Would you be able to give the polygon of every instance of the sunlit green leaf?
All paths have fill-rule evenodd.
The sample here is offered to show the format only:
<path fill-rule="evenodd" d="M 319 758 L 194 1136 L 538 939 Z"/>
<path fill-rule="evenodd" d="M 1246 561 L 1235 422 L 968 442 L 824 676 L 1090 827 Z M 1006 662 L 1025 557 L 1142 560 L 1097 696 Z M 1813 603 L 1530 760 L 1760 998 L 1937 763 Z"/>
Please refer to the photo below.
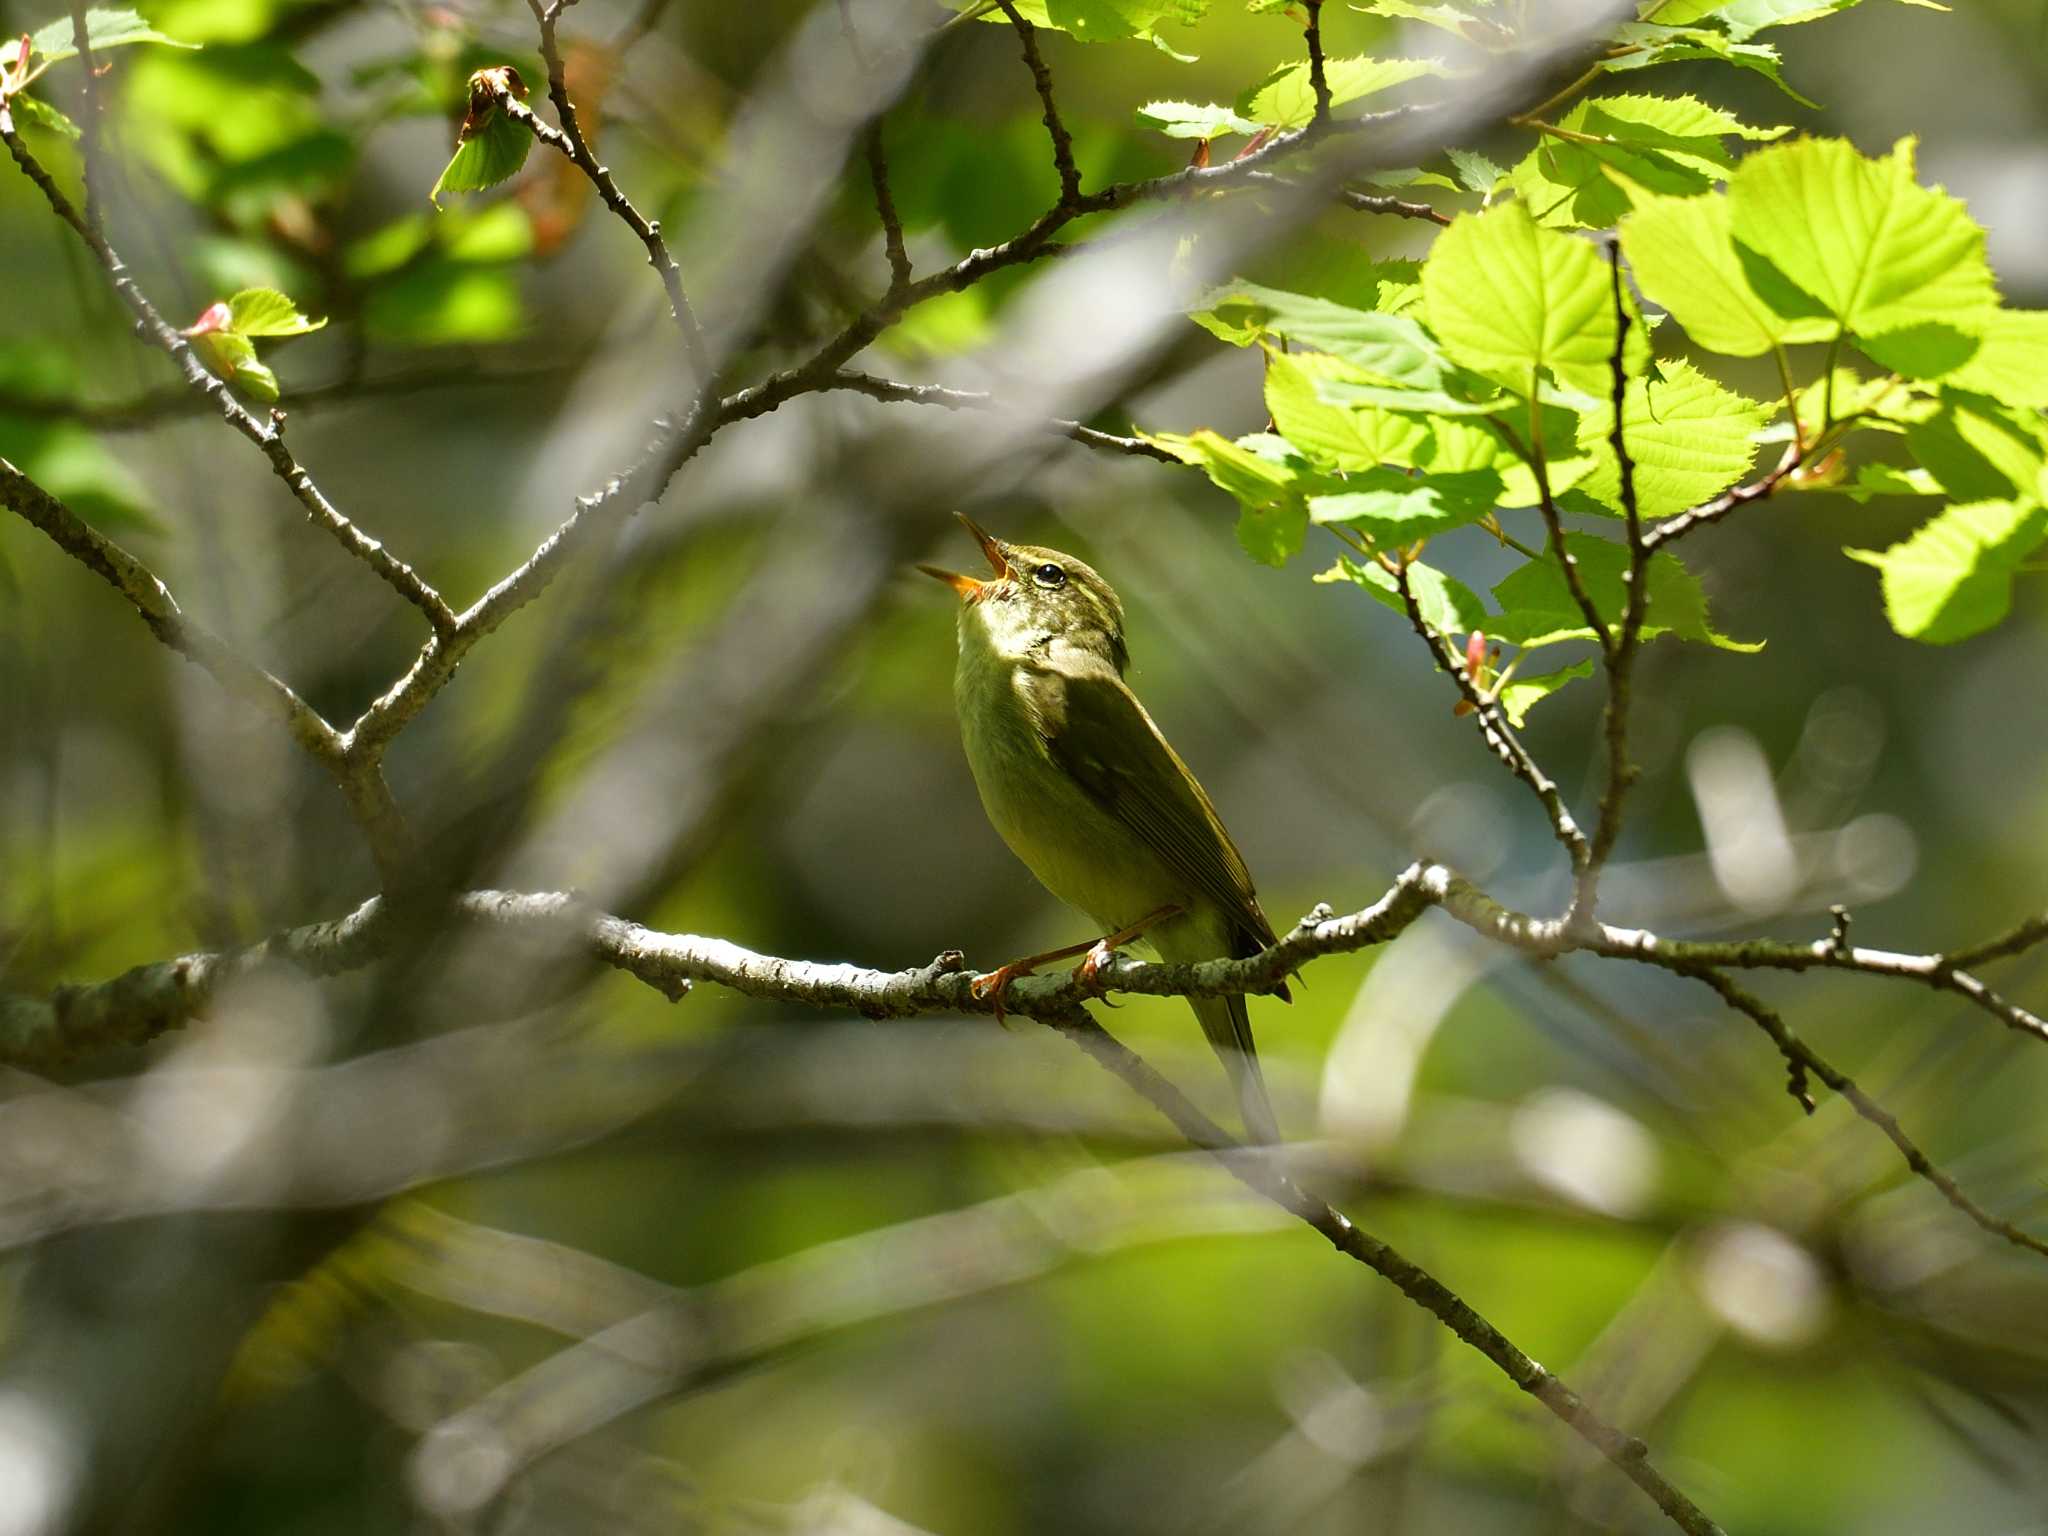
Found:
<path fill-rule="evenodd" d="M 1553 695 L 1570 682 L 1590 677 L 1595 670 L 1595 663 L 1589 659 L 1550 673 L 1526 677 L 1518 673 L 1498 690 L 1498 701 L 1514 727 L 1521 728 L 1535 705 Z"/>
<path fill-rule="evenodd" d="M 1977 634 L 1997 624 L 2009 611 L 2014 570 L 2048 535 L 2048 512 L 2032 501 L 1985 501 L 1952 505 L 1903 542 L 1884 550 L 1846 549 L 1849 557 L 1880 569 L 1887 618 L 1898 633 L 1930 643 L 1949 643 Z"/>
<path fill-rule="evenodd" d="M 1685 330 L 1690 340 L 1710 350 L 1738 356 L 1758 355 L 1784 343 L 1825 340 L 1834 330 L 1824 318 L 1786 319 L 1764 302 L 1751 285 L 1729 235 L 1730 207 L 1725 196 L 1711 195 L 1697 198 L 1660 198 L 1643 201 L 1623 220 L 1619 231 L 1630 267 L 1644 295 L 1668 311 Z"/>
<path fill-rule="evenodd" d="M 1963 501 L 2026 499 L 2034 496 L 2044 461 L 2043 426 L 2036 413 L 2011 409 L 1992 399 L 1944 390 L 1937 411 L 1906 427 L 1905 442 L 1913 455 L 1953 497 Z"/>
<path fill-rule="evenodd" d="M 1956 388 L 1989 395 L 2011 405 L 2034 407 L 2048 406 L 2048 311 L 2000 309 L 1986 319 L 1977 350 L 1959 369 L 1945 376 L 1943 382 Z"/>
<path fill-rule="evenodd" d="M 138 13 L 130 9 L 95 9 L 86 11 L 87 40 L 95 51 L 140 44 L 153 44 L 190 50 L 198 45 L 177 40 L 157 30 Z M 30 35 L 30 56 L 53 64 L 77 57 L 73 19 L 67 15 L 40 28 Z M 14 64 L 21 49 L 18 36 L 0 45 L 0 64 Z"/>
<path fill-rule="evenodd" d="M 231 329 L 247 336 L 279 337 L 301 335 L 320 329 L 327 323 L 325 319 L 314 320 L 299 311 L 294 301 L 284 294 L 273 289 L 253 288 L 237 292 L 228 301 L 231 317 Z"/>
<path fill-rule="evenodd" d="M 1347 478 L 1345 490 L 1308 499 L 1309 518 L 1314 524 L 1352 524 L 1382 543 L 1402 544 L 1480 520 L 1498 507 L 1502 489 L 1500 477 L 1489 469 L 1445 474 L 1408 473 L 1385 467 L 1366 470 Z"/>
<path fill-rule="evenodd" d="M 1527 649 L 1567 640 L 1595 638 L 1573 597 L 1559 562 L 1549 554 L 1519 566 L 1492 589 L 1503 613 L 1486 625 L 1489 634 Z M 1646 575 L 1647 601 L 1641 634 L 1646 640 L 1666 635 L 1740 652 L 1754 652 L 1763 645 L 1735 641 L 1712 628 L 1705 595 L 1697 579 L 1670 554 L 1653 555 Z M 1584 588 L 1604 625 L 1618 625 L 1623 609 L 1628 551 L 1621 543 L 1588 535 L 1572 534 L 1566 536 Z"/>
<path fill-rule="evenodd" d="M 1515 187 L 1541 223 L 1603 228 L 1615 223 L 1642 194 L 1688 196 L 1706 192 L 1736 164 L 1726 142 L 1730 137 L 1762 142 L 1782 136 L 1789 128 L 1755 128 L 1690 96 L 1617 95 L 1579 102 L 1557 120 L 1558 135 L 1547 135 L 1514 170 Z"/>
<path fill-rule="evenodd" d="M 1425 624 L 1445 635 L 1463 634 L 1492 624 L 1482 600 L 1456 578 L 1416 560 L 1406 567 L 1409 588 Z M 1356 561 L 1341 555 L 1335 565 L 1313 578 L 1320 583 L 1350 581 L 1405 618 L 1407 613 L 1395 576 L 1376 563 Z"/>
<path fill-rule="evenodd" d="M 1361 379 L 1365 376 L 1343 360 L 1321 353 L 1290 354 L 1275 352 L 1268 354 L 1264 398 L 1275 429 L 1313 462 L 1332 471 L 1357 471 L 1383 464 L 1414 466 L 1432 441 L 1431 425 L 1416 416 L 1370 407 L 1348 407 L 1331 403 L 1318 395 L 1318 381 L 1336 378 Z"/>
<path fill-rule="evenodd" d="M 1418 388 L 1433 388 L 1444 382 L 1450 371 L 1442 350 L 1415 320 L 1402 316 L 1353 308 L 1326 300 L 1238 282 L 1205 297 L 1203 308 L 1223 324 L 1255 334 L 1269 333 L 1336 355 L 1384 382 Z"/>
<path fill-rule="evenodd" d="M 1521 394 L 1545 371 L 1576 389 L 1592 392 L 1607 389 L 1617 330 L 1609 267 L 1592 243 L 1537 226 L 1526 207 L 1513 201 L 1479 214 L 1462 214 L 1437 239 L 1422 270 L 1425 310 L 1431 328 L 1455 361 Z M 1629 354 L 1632 372 L 1647 358 L 1647 344 L 1640 326 L 1631 328 Z"/>
<path fill-rule="evenodd" d="M 1729 184 L 1730 230 L 1754 291 L 1778 313 L 1789 318 L 1828 318 L 1857 335 L 1864 350 L 1892 369 L 1923 377 L 1946 372 L 1966 361 L 1998 301 L 1984 253 L 1984 235 L 1959 202 L 1940 191 L 1915 184 L 1913 140 L 1901 140 L 1889 156 L 1867 160 L 1845 140 L 1807 139 L 1762 150 L 1746 158 Z"/>
<path fill-rule="evenodd" d="M 1154 101 L 1140 108 L 1137 113 L 1138 126 L 1161 132 L 1170 137 L 1188 139 L 1209 139 L 1229 135 L 1252 135 L 1261 132 L 1262 124 L 1241 116 L 1230 108 L 1215 104 L 1174 101 Z"/>
<path fill-rule="evenodd" d="M 1310 69 L 1306 61 L 1281 66 L 1238 98 L 1237 109 L 1243 117 L 1265 124 L 1288 128 L 1304 126 L 1311 120 L 1315 106 Z M 1433 59 L 1377 59 L 1366 57 L 1329 58 L 1325 65 L 1325 79 L 1334 108 L 1421 77 L 1445 74 L 1443 63 Z"/>
<path fill-rule="evenodd" d="M 1684 361 L 1664 365 L 1664 378 L 1631 379 L 1623 410 L 1624 441 L 1633 464 L 1637 510 L 1651 519 L 1673 515 L 1714 496 L 1744 476 L 1756 454 L 1754 435 L 1774 408 L 1728 391 Z M 1619 466 L 1611 444 L 1612 406 L 1581 418 L 1579 446 L 1597 460 L 1597 467 L 1577 482 L 1579 492 L 1618 512 L 1622 510 Z"/>
<path fill-rule="evenodd" d="M 11 106 L 22 126 L 53 134 L 66 139 L 77 140 L 82 136 L 79 125 L 66 114 L 35 96 L 23 93 L 11 97 Z"/>

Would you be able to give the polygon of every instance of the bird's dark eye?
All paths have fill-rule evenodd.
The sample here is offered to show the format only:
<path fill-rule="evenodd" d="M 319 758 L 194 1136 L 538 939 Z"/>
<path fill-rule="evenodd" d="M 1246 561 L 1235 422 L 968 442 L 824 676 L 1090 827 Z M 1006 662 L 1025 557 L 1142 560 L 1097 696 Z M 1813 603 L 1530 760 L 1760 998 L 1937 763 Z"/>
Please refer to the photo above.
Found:
<path fill-rule="evenodd" d="M 1053 563 L 1044 563 L 1033 569 L 1033 577 L 1041 586 L 1051 589 L 1059 588 L 1065 584 L 1067 577 L 1062 567 Z"/>

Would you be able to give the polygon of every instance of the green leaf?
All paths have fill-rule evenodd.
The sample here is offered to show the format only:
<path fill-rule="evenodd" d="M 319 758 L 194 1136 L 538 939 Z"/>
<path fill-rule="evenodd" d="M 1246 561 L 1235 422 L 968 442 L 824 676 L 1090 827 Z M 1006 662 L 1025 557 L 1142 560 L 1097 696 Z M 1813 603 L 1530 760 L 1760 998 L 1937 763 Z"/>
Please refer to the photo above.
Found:
<path fill-rule="evenodd" d="M 1346 407 L 1328 402 L 1318 392 L 1319 382 L 1339 378 L 1357 380 L 1364 376 L 1339 358 L 1319 353 L 1288 354 L 1273 352 L 1266 357 L 1265 402 L 1276 431 L 1296 447 L 1311 463 L 1331 471 L 1362 471 L 1384 463 L 1414 467 L 1433 442 L 1430 423 L 1415 416 L 1372 407 Z"/>
<path fill-rule="evenodd" d="M 124 46 L 151 44 L 193 50 L 197 45 L 179 41 L 156 30 L 139 13 L 130 9 L 92 9 L 85 12 L 87 39 L 95 52 Z M 63 62 L 77 56 L 73 20 L 67 15 L 38 29 L 30 38 L 30 56 L 51 63 Z M 21 49 L 18 37 L 0 45 L 0 64 L 14 64 Z"/>
<path fill-rule="evenodd" d="M 1330 488 L 1335 483 L 1324 478 L 1283 439 L 1259 433 L 1233 442 L 1206 428 L 1191 435 L 1157 434 L 1147 438 L 1184 462 L 1202 468 L 1214 484 L 1237 500 L 1244 509 L 1238 525 L 1239 542 L 1253 558 L 1278 566 L 1301 549 L 1307 524 L 1306 495 Z"/>
<path fill-rule="evenodd" d="M 1631 379 L 1623 407 L 1624 440 L 1635 467 L 1634 478 L 1638 511 L 1646 518 L 1670 517 L 1710 498 L 1742 478 L 1756 456 L 1755 434 L 1775 408 L 1730 392 L 1686 362 L 1665 363 L 1663 379 Z M 1611 446 L 1612 405 L 1581 420 L 1578 435 L 1580 447 L 1595 458 L 1597 466 L 1577 482 L 1579 492 L 1621 513 L 1619 466 Z"/>
<path fill-rule="evenodd" d="M 1459 580 L 1417 560 L 1407 564 L 1409 587 L 1425 624 L 1444 635 L 1455 635 L 1491 625 L 1484 602 Z M 1362 563 L 1341 555 L 1335 565 L 1313 578 L 1318 584 L 1349 580 L 1406 619 L 1407 611 L 1394 576 L 1376 563 Z"/>
<path fill-rule="evenodd" d="M 1503 486 L 1499 475 L 1490 470 L 1417 476 L 1384 466 L 1348 477 L 1345 491 L 1311 497 L 1307 502 L 1310 521 L 1317 524 L 1346 524 L 1359 527 L 1378 542 L 1404 544 L 1480 520 L 1498 507 Z"/>
<path fill-rule="evenodd" d="M 1879 497 L 1928 496 L 1945 495 L 1943 489 L 1930 473 L 1921 468 L 1901 469 L 1890 464 L 1868 463 L 1859 466 L 1854 482 L 1830 487 L 1861 505 Z"/>
<path fill-rule="evenodd" d="M 1156 31 L 1160 23 L 1169 20 L 1192 26 L 1207 10 L 1208 0 L 1015 0 L 1015 8 L 1023 19 L 1035 25 L 1066 33 L 1082 43 L 1136 39 L 1150 41 L 1175 58 L 1186 58 L 1167 47 Z M 948 0 L 966 16 L 1008 26 L 1008 18 L 989 0 Z"/>
<path fill-rule="evenodd" d="M 236 392 L 256 401 L 267 404 L 277 401 L 280 396 L 279 382 L 273 370 L 259 361 L 252 359 L 239 365 L 230 381 L 231 386 Z"/>
<path fill-rule="evenodd" d="M 1526 207 L 1515 201 L 1478 214 L 1462 214 L 1437 238 L 1423 269 L 1424 311 L 1443 348 L 1455 361 L 1524 395 L 1543 371 L 1574 388 L 1594 393 L 1608 388 L 1616 325 L 1609 268 L 1592 243 L 1537 226 Z M 1648 356 L 1646 336 L 1640 326 L 1630 329 L 1630 371 L 1639 371 Z"/>
<path fill-rule="evenodd" d="M 252 288 L 235 293 L 228 301 L 231 318 L 229 328 L 245 336 L 279 337 L 306 334 L 321 328 L 327 323 L 325 319 L 313 320 L 298 310 L 293 300 L 275 289 Z"/>
<path fill-rule="evenodd" d="M 1976 354 L 1942 381 L 1957 388 L 1989 395 L 2013 406 L 2048 407 L 2048 311 L 2000 309 L 1987 320 Z"/>
<path fill-rule="evenodd" d="M 463 137 L 429 195 L 437 208 L 444 194 L 484 190 L 508 179 L 522 169 L 533 142 L 530 132 L 493 103 L 479 110 L 473 95 L 471 117 L 465 121 Z"/>
<path fill-rule="evenodd" d="M 1906 446 L 1952 497 L 1964 501 L 2034 498 L 2045 457 L 2041 421 L 2035 413 L 2014 411 L 1986 397 L 1943 390 L 1937 412 L 1906 427 Z"/>
<path fill-rule="evenodd" d="M 1204 297 L 1204 310 L 1224 325 L 1256 334 L 1270 333 L 1338 356 L 1384 382 L 1415 388 L 1437 388 L 1451 371 L 1442 351 L 1417 322 L 1404 316 L 1358 309 L 1325 300 L 1239 282 Z"/>
<path fill-rule="evenodd" d="M 1952 643 L 1993 627 L 2009 612 L 2014 571 L 2048 534 L 2048 512 L 2031 501 L 1987 501 L 1953 505 L 1915 532 L 1910 538 L 1883 551 L 1846 549 L 1848 557 L 1876 567 L 1881 573 L 1886 615 L 1896 632 L 1931 644 Z"/>
<path fill-rule="evenodd" d="M 1154 101 L 1138 109 L 1136 116 L 1139 127 L 1156 130 L 1174 138 L 1207 140 L 1228 135 L 1253 135 L 1262 130 L 1263 125 L 1241 116 L 1230 108 L 1215 104 L 1174 101 Z"/>
<path fill-rule="evenodd" d="M 1559 119 L 1555 127 L 1578 138 L 1547 137 L 1514 170 L 1516 189 L 1542 223 L 1603 228 L 1615 223 L 1642 194 L 1688 196 L 1704 193 L 1736 165 L 1726 140 L 1771 141 L 1790 131 L 1787 127 L 1755 128 L 1690 96 L 1617 95 L 1579 102 Z"/>
<path fill-rule="evenodd" d="M 1757 356 L 1781 344 L 1828 339 L 1833 329 L 1825 319 L 1786 319 L 1764 302 L 1751 285 L 1730 237 L 1730 204 L 1724 196 L 1714 195 L 1696 198 L 1659 198 L 1641 201 L 1621 224 L 1621 239 L 1630 267 L 1644 295 L 1668 311 L 1695 343 L 1710 350 L 1737 356 Z"/>
<path fill-rule="evenodd" d="M 1616 50 L 1603 59 L 1598 67 L 1611 74 L 1664 64 L 1706 59 L 1718 60 L 1762 74 L 1776 87 L 1804 107 L 1814 108 L 1818 105 L 1795 90 L 1783 79 L 1780 56 L 1771 45 L 1739 42 L 1714 28 L 1659 25 L 1646 22 L 1622 23 L 1613 29 L 1612 42 Z"/>
<path fill-rule="evenodd" d="M 1555 672 L 1527 677 L 1518 674 L 1498 690 L 1498 701 L 1514 727 L 1521 728 L 1535 705 L 1558 691 L 1571 681 L 1587 678 L 1593 674 L 1595 663 L 1588 659 Z"/>
<path fill-rule="evenodd" d="M 1808 139 L 1759 151 L 1745 159 L 1729 185 L 1730 229 L 1755 291 L 1778 313 L 1789 318 L 1828 317 L 1856 335 L 1862 348 L 1888 367 L 1919 376 L 1950 371 L 1975 349 L 1938 346 L 1942 336 L 1958 343 L 1987 327 L 1998 298 L 1984 255 L 1984 235 L 1957 200 L 1914 181 L 1914 142 L 1908 137 L 1883 159 L 1865 159 L 1845 140 Z M 1887 333 L 1906 333 L 1889 349 Z"/>
<path fill-rule="evenodd" d="M 1567 640 L 1595 638 L 1577 607 L 1558 561 L 1549 554 L 1518 567 L 1493 588 L 1503 612 L 1486 626 L 1488 634 L 1528 649 Z M 1713 628 L 1699 581 L 1670 554 L 1653 554 L 1647 573 L 1647 601 L 1641 635 L 1646 640 L 1665 635 L 1739 652 L 1757 652 L 1763 644 L 1736 642 Z M 1596 613 L 1609 628 L 1620 622 L 1629 554 L 1622 544 L 1590 535 L 1568 534 L 1567 542 Z"/>
<path fill-rule="evenodd" d="M 1306 515 L 1297 507 L 1277 507 L 1262 509 L 1246 507 L 1241 510 L 1235 530 L 1239 544 L 1251 558 L 1272 567 L 1281 567 L 1302 549 L 1306 534 Z"/>
<path fill-rule="evenodd" d="M 1735 41 L 1742 42 L 1765 28 L 1810 22 L 1857 5 L 1862 0 L 1669 0 L 1655 11 L 1659 19 L 1674 22 L 1711 20 L 1719 23 Z M 1930 0 L 1902 0 L 1906 3 L 1944 12 L 1949 8 Z"/>
<path fill-rule="evenodd" d="M 23 126 L 41 130 L 69 140 L 78 140 L 81 136 L 80 126 L 64 113 L 35 97 L 24 93 L 13 96 L 10 103 Z"/>
<path fill-rule="evenodd" d="M 1445 151 L 1457 172 L 1458 179 L 1468 190 L 1484 195 L 1493 191 L 1507 174 L 1503 168 L 1487 157 L 1475 151 L 1454 147 Z"/>
<path fill-rule="evenodd" d="M 1309 65 L 1306 61 L 1280 66 L 1241 96 L 1236 109 L 1244 118 L 1283 128 L 1302 127 L 1312 120 L 1315 104 Z M 1443 62 L 1433 59 L 1378 59 L 1358 56 L 1327 59 L 1324 76 L 1334 108 L 1421 77 L 1445 75 Z"/>

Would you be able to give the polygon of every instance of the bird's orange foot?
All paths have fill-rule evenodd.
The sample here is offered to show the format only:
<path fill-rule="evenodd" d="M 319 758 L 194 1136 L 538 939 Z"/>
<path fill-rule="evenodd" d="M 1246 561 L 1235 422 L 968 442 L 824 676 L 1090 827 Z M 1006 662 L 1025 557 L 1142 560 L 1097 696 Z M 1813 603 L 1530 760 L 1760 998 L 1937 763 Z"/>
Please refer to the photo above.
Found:
<path fill-rule="evenodd" d="M 1019 978 L 1032 972 L 1035 967 L 1033 962 L 1023 961 L 1004 965 L 994 971 L 976 976 L 970 983 L 970 996 L 978 1001 L 988 1001 L 997 1023 L 1008 1027 L 1004 1004 L 1010 986 Z"/>
<path fill-rule="evenodd" d="M 1106 989 L 1100 978 L 1100 972 L 1114 960 L 1117 950 L 1107 937 L 1093 944 L 1072 974 L 1073 983 L 1090 996 L 1104 998 Z"/>

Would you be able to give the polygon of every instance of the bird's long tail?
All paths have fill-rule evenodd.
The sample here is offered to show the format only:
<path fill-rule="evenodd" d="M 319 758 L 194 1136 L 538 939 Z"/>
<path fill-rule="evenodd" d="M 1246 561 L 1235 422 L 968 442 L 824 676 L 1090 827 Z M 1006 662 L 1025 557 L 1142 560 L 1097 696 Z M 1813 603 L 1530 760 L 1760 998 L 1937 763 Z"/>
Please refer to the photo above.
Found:
<path fill-rule="evenodd" d="M 1236 1090 L 1247 1137 L 1255 1143 L 1275 1144 L 1282 1140 L 1258 1061 L 1245 998 L 1238 996 L 1189 999 L 1207 1037 L 1222 1062 Z"/>

